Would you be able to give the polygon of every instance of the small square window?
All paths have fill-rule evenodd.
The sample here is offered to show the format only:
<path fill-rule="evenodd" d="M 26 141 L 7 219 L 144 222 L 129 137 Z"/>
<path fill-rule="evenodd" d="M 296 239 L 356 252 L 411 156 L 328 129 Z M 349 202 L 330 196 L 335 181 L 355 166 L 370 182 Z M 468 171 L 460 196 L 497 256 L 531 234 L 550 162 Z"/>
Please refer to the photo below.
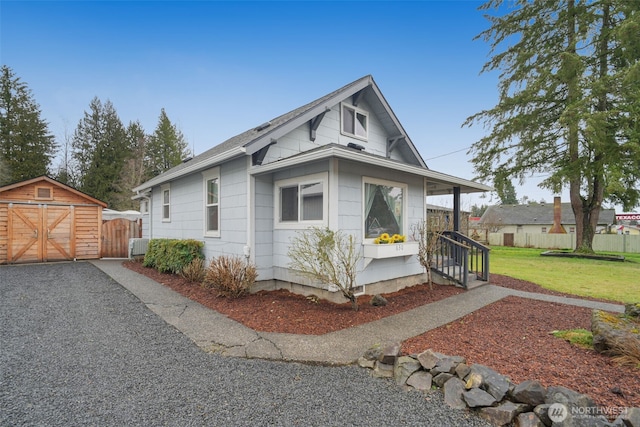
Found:
<path fill-rule="evenodd" d="M 342 104 L 342 133 L 360 139 L 366 140 L 368 136 L 368 115 L 366 112 L 344 104 Z"/>
<path fill-rule="evenodd" d="M 303 177 L 285 180 L 276 182 L 275 192 L 276 198 L 275 204 L 276 208 L 276 227 L 281 228 L 299 228 L 300 224 L 307 226 L 316 225 L 325 225 L 328 213 L 328 199 L 325 193 L 327 186 L 327 173 L 322 173 Z"/>

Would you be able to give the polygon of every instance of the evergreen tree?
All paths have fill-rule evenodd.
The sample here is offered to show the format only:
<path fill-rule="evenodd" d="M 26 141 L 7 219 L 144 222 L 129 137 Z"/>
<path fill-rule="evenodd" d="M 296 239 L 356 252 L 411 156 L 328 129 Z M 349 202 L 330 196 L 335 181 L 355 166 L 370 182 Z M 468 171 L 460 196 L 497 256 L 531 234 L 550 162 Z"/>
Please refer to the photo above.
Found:
<path fill-rule="evenodd" d="M 125 161 L 121 171 L 120 178 L 115 185 L 118 191 L 116 195 L 116 204 L 120 210 L 134 209 L 135 210 L 139 209 L 139 202 L 132 200 L 132 189 L 147 180 L 145 168 L 145 154 L 149 137 L 145 133 L 144 129 L 140 123 L 137 121 L 129 124 L 126 130 L 126 134 L 127 144 L 130 149 L 130 155 Z"/>
<path fill-rule="evenodd" d="M 149 178 L 156 176 L 169 169 L 177 165 L 190 156 L 188 145 L 180 131 L 176 126 L 172 124 L 164 109 L 161 109 L 159 120 L 156 128 L 148 143 L 147 154 L 148 159 L 147 174 Z"/>
<path fill-rule="evenodd" d="M 124 163 L 130 155 L 130 151 L 124 128 L 111 102 L 107 100 L 104 104 L 96 97 L 90 102 L 90 111 L 85 113 L 84 117 L 79 123 L 72 138 L 73 155 L 78 183 L 78 189 L 96 198 L 106 202 L 111 208 L 118 209 L 119 193 L 124 191 L 118 188 L 118 183 Z"/>
<path fill-rule="evenodd" d="M 48 129 L 48 123 L 41 118 L 41 111 L 26 83 L 22 82 L 9 67 L 3 65 L 0 70 L 0 185 L 32 178 L 37 176 L 49 174 L 49 167 L 58 147 Z"/>
<path fill-rule="evenodd" d="M 510 180 L 506 179 L 496 179 L 494 182 L 494 186 L 499 197 L 502 205 L 509 205 L 518 204 L 517 194 L 515 188 L 513 184 Z"/>
<path fill-rule="evenodd" d="M 540 185 L 557 193 L 568 186 L 576 223 L 577 252 L 590 252 L 600 209 L 604 199 L 621 202 L 627 210 L 637 206 L 640 194 L 640 149 L 638 143 L 638 112 L 640 108 L 640 30 L 640 3 L 623 0 L 570 0 L 538 1 L 518 0 L 510 4 L 509 12 L 500 16 L 488 16 L 492 26 L 478 36 L 491 44 L 493 55 L 482 71 L 500 70 L 498 105 L 467 118 L 466 126 L 480 121 L 490 125 L 491 133 L 473 145 L 474 165 L 481 179 L 493 177 L 496 184 L 517 178 L 523 180 L 532 173 L 542 173 L 548 176 Z M 482 6 L 483 11 L 504 7 L 503 0 L 491 0 Z"/>

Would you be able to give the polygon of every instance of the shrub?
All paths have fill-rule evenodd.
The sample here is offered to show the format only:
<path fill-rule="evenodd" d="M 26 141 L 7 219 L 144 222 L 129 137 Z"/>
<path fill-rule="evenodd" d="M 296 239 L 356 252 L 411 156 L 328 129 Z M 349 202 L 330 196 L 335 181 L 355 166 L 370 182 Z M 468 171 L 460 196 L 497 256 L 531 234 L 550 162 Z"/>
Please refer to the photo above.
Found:
<path fill-rule="evenodd" d="M 355 239 L 352 235 L 347 235 L 340 231 L 334 231 L 328 228 L 313 227 L 304 231 L 300 231 L 291 241 L 288 253 L 290 260 L 289 266 L 299 274 L 329 285 L 335 285 L 350 302 L 354 311 L 358 310 L 357 297 L 354 292 L 356 284 L 357 267 L 360 257 L 359 245 L 356 244 Z"/>
<path fill-rule="evenodd" d="M 204 280 L 205 274 L 205 260 L 201 258 L 194 258 L 188 265 L 184 267 L 180 274 L 184 278 L 192 282 L 200 283 Z"/>
<path fill-rule="evenodd" d="M 638 337 L 629 336 L 625 337 L 621 337 L 614 339 L 610 349 L 608 353 L 613 356 L 613 360 L 622 365 L 631 366 L 640 369 L 640 340 Z"/>
<path fill-rule="evenodd" d="M 223 256 L 212 259 L 206 271 L 204 280 L 202 286 L 206 289 L 212 289 L 216 290 L 219 296 L 235 298 L 248 294 L 252 285 L 254 284 L 258 276 L 256 267 L 238 256 Z"/>
<path fill-rule="evenodd" d="M 203 258 L 202 250 L 204 243 L 200 241 L 188 239 L 184 240 L 172 239 L 151 239 L 148 248 L 143 264 L 146 267 L 151 267 L 161 272 L 179 274 L 194 258 Z"/>

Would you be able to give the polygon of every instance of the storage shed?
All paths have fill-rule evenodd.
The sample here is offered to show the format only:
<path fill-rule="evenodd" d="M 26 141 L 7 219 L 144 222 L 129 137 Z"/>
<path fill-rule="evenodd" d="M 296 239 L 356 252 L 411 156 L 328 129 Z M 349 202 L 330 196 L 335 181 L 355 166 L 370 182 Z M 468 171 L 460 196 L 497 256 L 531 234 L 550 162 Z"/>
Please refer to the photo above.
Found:
<path fill-rule="evenodd" d="M 96 259 L 101 257 L 102 210 L 107 204 L 73 188 L 46 176 L 42 176 L 32 179 L 5 186 L 0 188 L 0 264 L 82 259 Z"/>

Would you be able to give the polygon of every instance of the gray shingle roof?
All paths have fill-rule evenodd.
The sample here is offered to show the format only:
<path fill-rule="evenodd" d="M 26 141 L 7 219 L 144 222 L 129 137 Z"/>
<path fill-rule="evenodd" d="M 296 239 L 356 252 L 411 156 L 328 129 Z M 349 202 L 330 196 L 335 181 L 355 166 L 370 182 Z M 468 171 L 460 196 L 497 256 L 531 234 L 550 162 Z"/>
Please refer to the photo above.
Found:
<path fill-rule="evenodd" d="M 494 223 L 499 220 L 502 225 L 520 225 L 553 224 L 554 218 L 554 207 L 553 203 L 545 203 L 543 204 L 509 205 L 499 205 L 489 206 L 481 218 L 479 223 Z M 561 203 L 561 224 L 575 224 L 575 219 L 572 208 L 570 203 Z M 615 219 L 615 209 L 601 209 L 598 221 L 598 225 L 606 225 L 614 223 Z"/>
<path fill-rule="evenodd" d="M 272 119 L 268 122 L 269 126 L 265 126 L 259 125 L 235 136 L 221 143 L 185 162 L 157 176 L 133 189 L 135 191 L 139 191 L 159 184 L 167 181 L 167 177 L 174 177 L 185 169 L 191 170 L 199 163 L 203 163 L 203 168 L 207 167 L 207 160 L 214 158 L 235 149 L 246 147 L 257 140 L 265 137 L 290 121 L 302 115 L 316 107 L 330 100 L 337 95 L 365 82 L 373 82 L 372 75 L 366 75 L 322 97 L 282 115 Z"/>

